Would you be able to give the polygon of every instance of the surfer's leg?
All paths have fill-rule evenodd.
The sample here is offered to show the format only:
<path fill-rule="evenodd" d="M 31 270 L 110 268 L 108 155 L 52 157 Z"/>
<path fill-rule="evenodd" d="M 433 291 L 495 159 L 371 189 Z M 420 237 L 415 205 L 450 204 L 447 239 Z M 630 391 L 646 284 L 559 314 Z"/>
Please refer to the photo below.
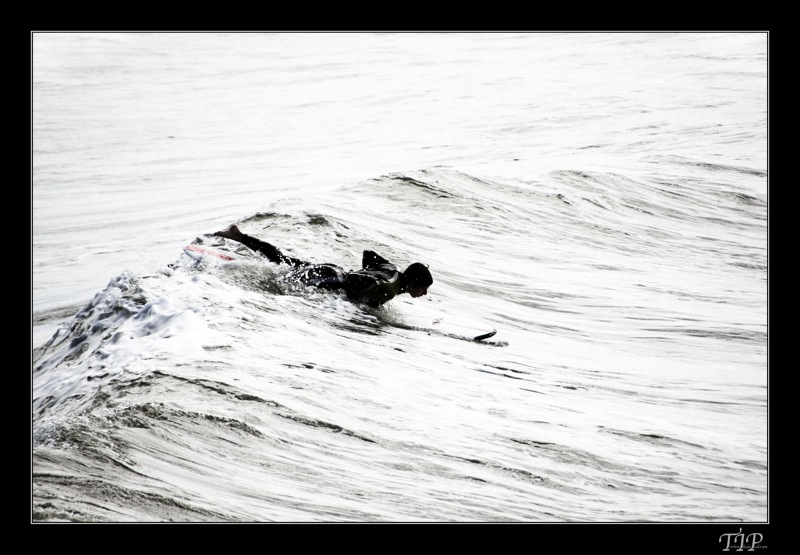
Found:
<path fill-rule="evenodd" d="M 313 286 L 325 289 L 334 290 L 343 288 L 345 283 L 344 272 L 341 267 L 331 264 L 318 264 L 303 268 L 293 273 L 293 275 L 289 278 L 298 281 L 306 285 Z"/>
<path fill-rule="evenodd" d="M 269 260 L 280 265 L 282 263 L 297 267 L 309 265 L 305 261 L 285 255 L 276 247 L 266 242 L 245 234 L 239 230 L 240 229 L 234 224 L 227 228 L 214 233 L 214 235 L 234 240 L 263 255 Z"/>

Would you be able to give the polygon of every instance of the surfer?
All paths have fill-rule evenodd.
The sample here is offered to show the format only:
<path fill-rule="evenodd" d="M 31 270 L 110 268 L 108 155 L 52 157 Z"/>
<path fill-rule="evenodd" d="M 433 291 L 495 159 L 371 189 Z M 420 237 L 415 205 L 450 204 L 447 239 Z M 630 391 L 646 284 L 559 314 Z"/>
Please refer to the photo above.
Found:
<path fill-rule="evenodd" d="M 400 272 L 397 267 L 373 251 L 365 250 L 362 257 L 362 269 L 348 272 L 333 264 L 314 264 L 288 256 L 271 244 L 246 234 L 234 224 L 217 232 L 213 235 L 236 241 L 261 254 L 273 263 L 286 264 L 294 268 L 290 278 L 309 285 L 331 290 L 344 290 L 349 298 L 376 308 L 399 294 L 407 293 L 414 298 L 426 295 L 429 287 L 433 281 L 428 267 L 419 262 L 411 264 L 405 271 Z"/>

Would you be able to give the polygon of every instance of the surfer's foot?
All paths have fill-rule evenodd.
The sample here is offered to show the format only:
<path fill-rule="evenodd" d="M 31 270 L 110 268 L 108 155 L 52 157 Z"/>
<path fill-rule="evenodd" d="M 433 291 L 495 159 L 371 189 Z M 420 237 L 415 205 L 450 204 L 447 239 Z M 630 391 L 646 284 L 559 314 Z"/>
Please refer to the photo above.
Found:
<path fill-rule="evenodd" d="M 233 224 L 228 227 L 222 230 L 215 232 L 214 235 L 229 239 L 236 240 L 242 236 L 243 234 L 235 224 Z"/>

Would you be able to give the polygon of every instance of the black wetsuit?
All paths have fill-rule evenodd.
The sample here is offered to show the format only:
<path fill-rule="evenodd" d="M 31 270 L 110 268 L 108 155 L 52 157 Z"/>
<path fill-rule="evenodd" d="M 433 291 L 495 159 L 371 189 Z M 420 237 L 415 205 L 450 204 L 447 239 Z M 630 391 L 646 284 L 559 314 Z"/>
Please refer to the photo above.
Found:
<path fill-rule="evenodd" d="M 331 290 L 344 290 L 348 297 L 358 302 L 363 302 L 369 306 L 376 307 L 388 301 L 402 291 L 402 276 L 397 267 L 373 251 L 365 250 L 362 257 L 362 269 L 348 272 L 334 264 L 314 264 L 285 255 L 275 246 L 251 236 L 243 235 L 238 241 L 253 250 L 260 253 L 274 263 L 291 265 L 294 269 L 289 279 L 297 280 L 305 284 Z"/>

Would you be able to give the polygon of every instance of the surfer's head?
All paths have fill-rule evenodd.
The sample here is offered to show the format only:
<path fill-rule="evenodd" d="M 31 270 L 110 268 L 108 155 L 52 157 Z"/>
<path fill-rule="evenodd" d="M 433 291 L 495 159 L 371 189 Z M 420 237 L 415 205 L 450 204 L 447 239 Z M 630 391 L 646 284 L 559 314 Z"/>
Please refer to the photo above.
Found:
<path fill-rule="evenodd" d="M 433 282 L 432 276 L 427 266 L 419 262 L 411 264 L 403 273 L 404 279 L 404 290 L 410 294 L 414 298 L 426 295 L 428 289 Z"/>

